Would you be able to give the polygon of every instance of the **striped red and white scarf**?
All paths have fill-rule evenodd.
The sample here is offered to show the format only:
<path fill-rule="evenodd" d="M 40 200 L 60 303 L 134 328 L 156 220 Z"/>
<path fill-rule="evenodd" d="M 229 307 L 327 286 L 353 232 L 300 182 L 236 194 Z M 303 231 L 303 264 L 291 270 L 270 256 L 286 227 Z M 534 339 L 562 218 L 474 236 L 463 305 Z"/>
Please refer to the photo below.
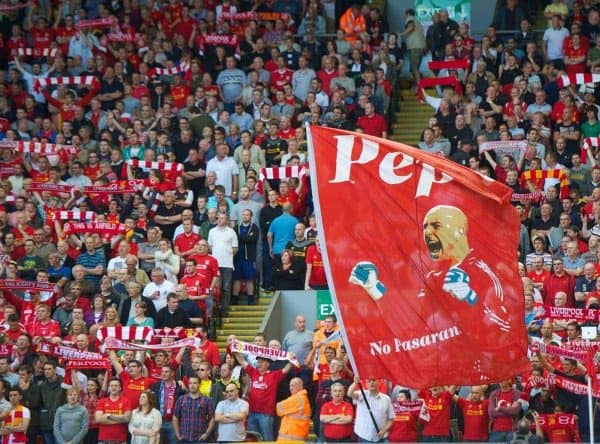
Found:
<path fill-rule="evenodd" d="M 168 68 L 153 68 L 148 71 L 147 76 L 150 78 L 167 75 L 169 76 L 186 73 L 191 67 L 187 64 L 181 64 L 174 67 Z"/>
<path fill-rule="evenodd" d="M 97 339 L 101 344 L 108 337 L 119 339 L 125 341 L 143 341 L 150 342 L 154 335 L 154 331 L 151 327 L 121 326 L 114 327 L 101 327 L 97 332 Z"/>
<path fill-rule="evenodd" d="M 76 29 L 93 28 L 100 28 L 113 26 L 115 24 L 116 20 L 113 16 L 109 17 L 97 19 L 79 20 L 75 25 Z"/>
<path fill-rule="evenodd" d="M 51 85 L 85 85 L 90 87 L 96 89 L 100 87 L 100 83 L 95 76 L 65 76 L 61 77 L 53 77 L 37 78 L 34 87 L 35 92 L 40 92 L 41 88 L 44 88 Z"/>
<path fill-rule="evenodd" d="M 58 48 L 17 48 L 17 52 L 19 56 L 27 56 L 48 57 L 55 57 L 58 51 Z"/>
<path fill-rule="evenodd" d="M 106 35 L 108 41 L 113 42 L 136 42 L 143 39 L 142 35 L 138 33 L 134 34 L 121 32 L 112 32 Z"/>
<path fill-rule="evenodd" d="M 565 88 L 571 85 L 581 85 L 589 83 L 595 83 L 600 82 L 600 74 L 586 73 L 577 73 L 575 74 L 563 75 L 557 79 L 557 86 L 560 88 Z"/>
<path fill-rule="evenodd" d="M 55 213 L 55 218 L 59 220 L 71 220 L 86 221 L 84 220 L 95 221 L 97 216 L 97 215 L 94 211 L 90 211 L 68 210 L 70 211 L 62 210 L 64 211 L 59 211 Z"/>
<path fill-rule="evenodd" d="M 179 327 L 173 328 L 166 327 L 158 329 L 156 327 L 154 330 L 154 338 L 177 338 L 182 339 L 188 336 L 187 329 L 183 327 Z M 193 336 L 193 329 L 192 334 Z"/>
<path fill-rule="evenodd" d="M 592 147 L 596 148 L 600 146 L 600 137 L 587 137 L 589 138 L 585 138 L 582 146 L 585 150 Z"/>
<path fill-rule="evenodd" d="M 285 167 L 261 168 L 259 175 L 259 181 L 257 187 L 257 191 L 262 194 L 263 190 L 262 185 L 264 180 L 276 180 L 294 178 L 298 178 L 302 180 L 306 175 L 306 169 L 302 166 L 287 166 Z"/>
<path fill-rule="evenodd" d="M 155 170 L 176 172 L 180 172 L 184 170 L 183 164 L 174 162 L 166 162 L 144 161 L 132 159 L 126 161 L 127 164 L 135 168 L 155 169 Z"/>
<path fill-rule="evenodd" d="M 67 145 L 43 142 L 21 141 L 16 142 L 4 140 L 0 142 L 0 149 L 12 149 L 17 152 L 26 153 L 35 153 L 47 155 L 55 155 L 61 150 L 67 151 L 70 154 L 76 154 L 80 152 L 80 149 L 72 145 Z"/>

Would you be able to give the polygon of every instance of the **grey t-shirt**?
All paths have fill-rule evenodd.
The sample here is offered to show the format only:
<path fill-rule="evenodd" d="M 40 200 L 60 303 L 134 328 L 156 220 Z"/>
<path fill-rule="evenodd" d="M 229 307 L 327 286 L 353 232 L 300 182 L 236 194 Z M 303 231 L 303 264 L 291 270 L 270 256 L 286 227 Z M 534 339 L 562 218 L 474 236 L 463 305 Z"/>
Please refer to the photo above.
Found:
<path fill-rule="evenodd" d="M 219 74 L 215 83 L 221 87 L 224 103 L 233 103 L 238 100 L 241 100 L 242 91 L 244 86 L 246 77 L 244 72 L 239 69 L 225 69 L 219 73 Z"/>
<path fill-rule="evenodd" d="M 232 423 L 218 423 L 218 438 L 219 442 L 240 442 L 246 440 L 245 420 Z M 248 402 L 240 398 L 239 397 L 236 401 L 232 402 L 228 400 L 223 400 L 218 403 L 214 413 L 224 414 L 222 415 L 229 414 L 238 413 L 244 410 L 248 412 L 249 406 Z"/>

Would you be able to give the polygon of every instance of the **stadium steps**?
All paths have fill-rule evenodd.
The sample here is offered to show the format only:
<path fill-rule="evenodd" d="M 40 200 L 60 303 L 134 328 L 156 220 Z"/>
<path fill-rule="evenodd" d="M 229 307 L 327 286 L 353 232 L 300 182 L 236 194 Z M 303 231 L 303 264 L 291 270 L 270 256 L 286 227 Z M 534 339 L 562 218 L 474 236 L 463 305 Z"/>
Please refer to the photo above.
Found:
<path fill-rule="evenodd" d="M 428 118 L 434 115 L 434 110 L 428 105 L 419 103 L 417 99 L 416 94 L 412 89 L 405 89 L 401 91 L 402 98 L 398 103 L 398 107 L 393 124 L 393 133 L 389 139 L 413 146 L 417 147 L 422 130 L 427 126 Z M 432 95 L 436 92 L 432 90 L 427 90 L 428 94 Z"/>
<path fill-rule="evenodd" d="M 258 331 L 274 294 L 262 292 L 257 305 L 247 306 L 249 305 L 238 305 L 232 306 L 228 316 L 223 318 L 221 328 L 217 328 L 217 336 L 216 343 L 220 350 L 225 350 L 225 342 L 228 335 L 234 334 L 242 341 L 252 342 L 255 335 Z M 244 302 L 244 296 L 240 299 Z"/>

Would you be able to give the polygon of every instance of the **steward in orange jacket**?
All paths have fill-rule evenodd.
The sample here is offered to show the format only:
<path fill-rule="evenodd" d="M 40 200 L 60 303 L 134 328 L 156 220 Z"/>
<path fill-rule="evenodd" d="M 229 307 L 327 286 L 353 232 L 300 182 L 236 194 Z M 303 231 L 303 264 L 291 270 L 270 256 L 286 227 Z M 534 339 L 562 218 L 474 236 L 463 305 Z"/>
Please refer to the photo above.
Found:
<path fill-rule="evenodd" d="M 347 41 L 355 41 L 360 35 L 362 33 L 366 32 L 366 22 L 364 16 L 360 12 L 360 8 L 358 4 L 354 4 L 344 12 L 340 19 L 340 28 L 344 33 Z"/>
<path fill-rule="evenodd" d="M 310 426 L 311 410 L 307 392 L 303 387 L 303 381 L 299 378 L 293 378 L 290 382 L 290 388 L 291 396 L 280 402 L 276 406 L 277 415 L 281 417 L 281 422 L 277 442 L 296 441 L 301 441 L 305 442 L 308 438 Z"/>

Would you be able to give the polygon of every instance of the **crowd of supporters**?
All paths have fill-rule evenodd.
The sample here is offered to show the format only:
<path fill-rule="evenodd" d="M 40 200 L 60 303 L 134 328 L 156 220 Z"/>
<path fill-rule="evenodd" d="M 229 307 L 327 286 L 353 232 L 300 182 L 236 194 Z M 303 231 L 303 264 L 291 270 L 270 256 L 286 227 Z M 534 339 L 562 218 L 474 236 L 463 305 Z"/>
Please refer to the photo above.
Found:
<path fill-rule="evenodd" d="M 600 126 L 593 77 L 600 63 L 596 45 L 600 16 L 588 0 L 568 6 L 555 0 L 543 11 L 550 23 L 540 43 L 531 31 L 530 2 L 506 0 L 480 43 L 471 38 L 467 24 L 453 22 L 443 10 L 426 31 L 409 9 L 402 34 L 388 33 L 380 10 L 372 6 L 330 0 L 58 1 L 16 2 L 0 1 L 0 288 L 0 435 L 4 443 L 187 443 L 243 440 L 249 437 L 307 441 L 310 429 L 323 441 L 430 441 L 465 440 L 506 442 L 512 439 L 566 441 L 589 438 L 585 397 L 549 383 L 548 372 L 583 383 L 587 369 L 582 363 L 545 354 L 546 346 L 580 343 L 584 322 L 546 318 L 551 307 L 600 308 L 598 275 L 600 164 L 596 166 Z M 520 246 L 528 332 L 541 347 L 532 352 L 532 373 L 488 387 L 436 387 L 417 393 L 381 380 L 355 380 L 333 315 L 313 332 L 300 313 L 283 339 L 255 335 L 253 353 L 237 352 L 243 345 L 230 335 L 225 351 L 212 342 L 216 323 L 238 303 L 256 304 L 262 290 L 315 290 L 327 288 L 311 200 L 305 124 L 325 125 L 387 138 L 399 76 L 405 60 L 418 88 L 422 58 L 443 63 L 434 78 L 455 78 L 451 88 L 440 82 L 439 97 L 423 92 L 425 100 L 436 109 L 418 147 L 439 154 L 509 184 L 523 224 Z M 271 359 L 275 349 L 290 352 L 281 360 Z M 495 33 L 521 28 L 515 35 Z"/>

